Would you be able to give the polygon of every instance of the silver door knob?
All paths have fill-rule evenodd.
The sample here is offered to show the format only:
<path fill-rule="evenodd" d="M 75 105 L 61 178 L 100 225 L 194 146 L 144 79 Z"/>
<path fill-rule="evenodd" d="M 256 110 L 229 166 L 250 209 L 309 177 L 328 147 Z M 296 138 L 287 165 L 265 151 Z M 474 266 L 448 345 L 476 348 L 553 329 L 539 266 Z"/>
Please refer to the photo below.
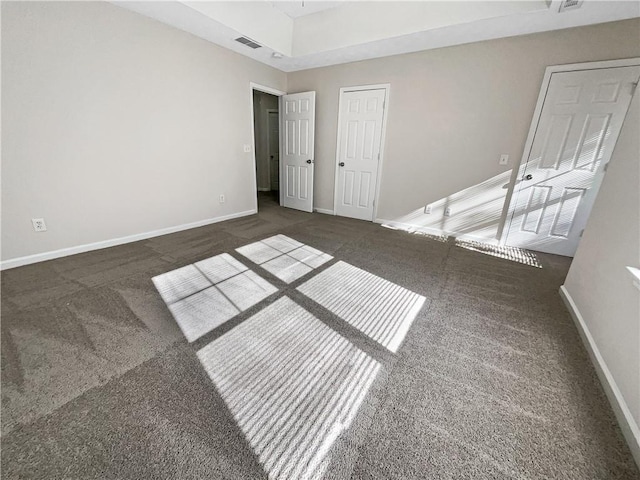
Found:
<path fill-rule="evenodd" d="M 310 160 L 309 158 L 306 162 L 307 164 L 311 164 L 312 162 L 311 158 Z"/>
<path fill-rule="evenodd" d="M 530 174 L 527 174 L 524 178 L 524 180 L 532 180 L 533 178 L 534 177 Z"/>
<path fill-rule="evenodd" d="M 345 165 L 345 163 L 344 162 L 340 162 L 339 165 L 340 167 L 344 167 Z"/>

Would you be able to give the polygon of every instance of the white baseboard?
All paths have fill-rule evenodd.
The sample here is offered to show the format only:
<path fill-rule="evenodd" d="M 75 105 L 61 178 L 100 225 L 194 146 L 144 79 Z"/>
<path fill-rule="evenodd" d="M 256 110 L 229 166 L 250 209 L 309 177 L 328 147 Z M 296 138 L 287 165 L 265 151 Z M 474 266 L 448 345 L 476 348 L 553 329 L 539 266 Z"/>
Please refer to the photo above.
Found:
<path fill-rule="evenodd" d="M 315 212 L 324 214 L 333 215 L 335 214 L 334 210 L 318 208 L 314 208 L 314 210 Z"/>
<path fill-rule="evenodd" d="M 190 229 L 212 224 L 257 213 L 255 209 L 231 214 L 195 222 L 137 234 L 127 236 L 103 241 L 71 247 L 47 252 L 10 259 L 0 262 L 0 270 L 5 270 L 31 264 L 95 250 L 101 249 L 151 238 Z"/>
<path fill-rule="evenodd" d="M 599 351 L 598 347 L 575 303 L 567 289 L 563 284 L 560 288 L 560 294 L 572 317 L 584 344 L 589 354 L 598 376 L 616 417 L 636 463 L 640 468 L 640 430 L 627 405 L 612 375 Z"/>
<path fill-rule="evenodd" d="M 474 241 L 496 246 L 499 242 L 495 237 L 494 239 L 468 234 L 463 234 L 451 231 L 415 225 L 413 224 L 377 218 L 373 222 L 408 232 L 414 232 L 437 236 L 452 236 L 459 240 Z"/>

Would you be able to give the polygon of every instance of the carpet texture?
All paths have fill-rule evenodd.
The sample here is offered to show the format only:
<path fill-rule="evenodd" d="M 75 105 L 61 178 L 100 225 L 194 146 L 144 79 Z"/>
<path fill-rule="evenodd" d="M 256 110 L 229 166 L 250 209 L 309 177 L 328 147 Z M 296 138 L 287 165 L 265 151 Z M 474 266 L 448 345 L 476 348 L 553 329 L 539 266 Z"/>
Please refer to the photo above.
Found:
<path fill-rule="evenodd" d="M 567 258 L 512 250 L 504 251 L 468 242 L 395 231 L 367 222 L 279 208 L 267 194 L 260 196 L 260 214 L 187 231 L 2 272 L 1 352 L 2 356 L 2 478 L 141 479 L 145 478 L 298 479 L 640 479 L 580 338 L 558 294 L 571 262 Z M 220 296 L 232 309 L 211 317 L 205 328 L 193 330 L 193 311 L 179 306 L 188 300 L 205 316 Z M 274 263 L 264 246 L 287 253 Z M 188 293 L 176 295 L 175 284 Z M 291 254 L 302 243 L 308 249 Z M 243 248 L 273 237 L 262 245 Z"/>

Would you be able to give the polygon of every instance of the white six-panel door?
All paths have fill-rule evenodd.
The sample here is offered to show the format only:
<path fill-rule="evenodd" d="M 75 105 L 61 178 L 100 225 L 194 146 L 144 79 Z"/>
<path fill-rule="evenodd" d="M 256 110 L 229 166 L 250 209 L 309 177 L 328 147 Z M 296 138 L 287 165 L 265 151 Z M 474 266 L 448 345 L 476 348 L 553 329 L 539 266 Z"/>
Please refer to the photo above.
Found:
<path fill-rule="evenodd" d="M 314 141 L 315 115 L 315 92 L 304 92 L 290 95 L 282 95 L 280 108 L 282 125 L 281 129 L 282 147 L 280 151 L 281 155 L 281 172 L 282 206 L 312 212 L 313 208 Z"/>
<path fill-rule="evenodd" d="M 515 207 L 505 244 L 555 254 L 573 256 L 576 250 L 604 173 L 604 167 L 609 160 L 640 74 L 640 67 L 620 67 L 613 68 L 553 73 L 551 77 L 528 159 L 518 172 L 519 177 L 514 190 Z"/>
<path fill-rule="evenodd" d="M 338 136 L 338 159 L 335 203 L 337 215 L 366 220 L 373 221 L 374 202 L 378 178 L 386 89 L 374 89 L 372 90 L 348 91 L 342 93 L 340 107 L 340 118 Z"/>

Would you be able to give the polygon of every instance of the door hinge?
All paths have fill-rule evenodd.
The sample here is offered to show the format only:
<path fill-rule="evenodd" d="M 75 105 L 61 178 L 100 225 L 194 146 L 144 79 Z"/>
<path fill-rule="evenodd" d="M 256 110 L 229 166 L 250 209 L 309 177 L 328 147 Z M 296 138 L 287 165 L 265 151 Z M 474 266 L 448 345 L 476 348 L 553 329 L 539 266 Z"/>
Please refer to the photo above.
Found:
<path fill-rule="evenodd" d="M 632 97 L 635 93 L 636 89 L 638 85 L 638 82 L 630 84 L 632 85 L 631 90 L 631 95 Z"/>
<path fill-rule="evenodd" d="M 608 162 L 604 165 L 603 169 L 603 172 L 607 172 L 609 165 L 610 162 Z"/>
<path fill-rule="evenodd" d="M 579 235 L 579 237 L 582 237 L 584 232 L 584 229 L 582 229 Z"/>

